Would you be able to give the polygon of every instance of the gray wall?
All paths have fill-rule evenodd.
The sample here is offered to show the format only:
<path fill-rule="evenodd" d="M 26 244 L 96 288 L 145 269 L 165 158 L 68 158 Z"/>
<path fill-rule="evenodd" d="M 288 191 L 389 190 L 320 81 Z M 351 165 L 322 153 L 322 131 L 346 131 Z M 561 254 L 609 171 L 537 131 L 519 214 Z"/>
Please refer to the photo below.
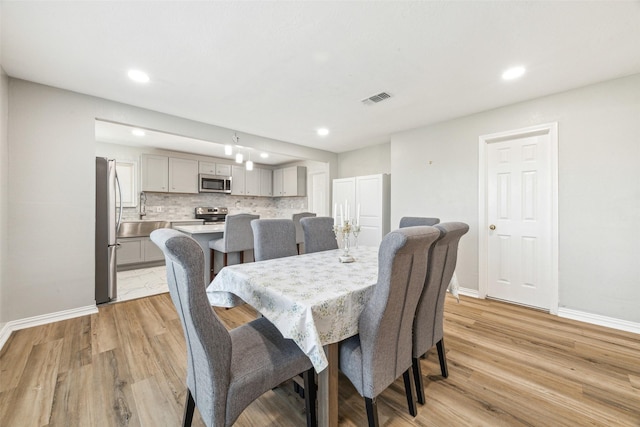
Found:
<path fill-rule="evenodd" d="M 8 114 L 8 77 L 0 65 L 0 331 L 7 321 L 4 293 L 4 286 L 7 282 L 6 277 L 6 271 L 8 248 L 8 241 L 7 237 L 8 229 L 8 140 L 7 132 Z"/>
<path fill-rule="evenodd" d="M 338 154 L 338 173 L 337 178 L 344 178 L 356 176 L 360 176 L 386 173 L 390 173 L 391 166 L 390 161 L 390 143 L 386 143 L 374 146 L 342 153 Z"/>
<path fill-rule="evenodd" d="M 471 229 L 461 242 L 458 275 L 462 287 L 478 289 L 478 136 L 545 123 L 558 122 L 559 130 L 559 302 L 562 307 L 634 322 L 640 322 L 640 159 L 640 74 L 489 111 L 392 135 L 391 142 L 391 176 L 392 224 L 397 224 L 402 215 L 438 216 L 443 220 L 459 220 L 469 223 Z"/>
<path fill-rule="evenodd" d="M 8 196 L 8 255 L 5 262 L 7 270 L 6 280 L 2 285 L 4 307 L 3 320 L 8 321 L 71 309 L 94 305 L 94 273 L 95 157 L 96 149 L 94 120 L 98 118 L 210 141 L 229 141 L 233 134 L 232 130 L 180 118 L 110 101 L 16 79 L 9 78 L 8 161 L 8 185 L 11 190 Z M 336 169 L 337 156 L 332 153 L 261 137 L 242 134 L 243 145 L 278 153 L 330 163 L 334 174 Z"/>

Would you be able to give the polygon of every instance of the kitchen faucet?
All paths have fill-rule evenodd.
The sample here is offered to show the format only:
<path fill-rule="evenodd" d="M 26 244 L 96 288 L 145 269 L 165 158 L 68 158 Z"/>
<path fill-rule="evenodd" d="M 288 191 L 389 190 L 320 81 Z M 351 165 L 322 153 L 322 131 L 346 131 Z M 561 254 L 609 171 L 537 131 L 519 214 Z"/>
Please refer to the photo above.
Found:
<path fill-rule="evenodd" d="M 146 202 L 147 198 L 145 192 L 143 191 L 141 192 L 140 193 L 140 205 L 139 216 L 141 220 L 142 220 L 145 215 L 146 217 Z"/>

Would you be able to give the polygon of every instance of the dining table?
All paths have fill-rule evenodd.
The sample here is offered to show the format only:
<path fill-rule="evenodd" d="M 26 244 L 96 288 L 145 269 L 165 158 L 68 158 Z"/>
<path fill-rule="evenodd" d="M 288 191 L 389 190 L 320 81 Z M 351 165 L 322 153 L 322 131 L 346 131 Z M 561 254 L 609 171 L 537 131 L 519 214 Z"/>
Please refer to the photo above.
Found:
<path fill-rule="evenodd" d="M 255 262 L 232 265 L 222 268 L 207 288 L 207 296 L 211 305 L 221 307 L 233 307 L 247 303 L 275 325 L 285 338 L 291 338 L 310 359 L 318 375 L 318 425 L 334 427 L 338 425 L 338 390 L 339 342 L 358 333 L 358 320 L 377 282 L 378 268 L 378 247 L 360 246 L 349 251 L 355 262 L 343 263 L 339 261 L 344 249 L 337 249 Z M 448 289 L 457 297 L 457 281 L 455 273 Z"/>
<path fill-rule="evenodd" d="M 228 266 L 221 270 L 207 288 L 207 295 L 211 305 L 221 307 L 233 307 L 247 302 L 275 325 L 285 338 L 291 338 L 310 359 L 318 375 L 318 422 L 320 426 L 338 426 L 338 342 L 358 333 L 358 319 L 377 281 L 378 247 L 360 246 L 349 251 L 355 262 L 341 263 L 339 257 L 343 251 L 339 249 Z"/>

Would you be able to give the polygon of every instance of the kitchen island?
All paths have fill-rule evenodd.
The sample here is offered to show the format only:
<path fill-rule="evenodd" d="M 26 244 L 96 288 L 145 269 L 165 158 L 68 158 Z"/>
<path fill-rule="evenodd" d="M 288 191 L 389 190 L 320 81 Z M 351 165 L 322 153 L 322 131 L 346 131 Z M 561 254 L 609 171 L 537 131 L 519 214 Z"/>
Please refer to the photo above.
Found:
<path fill-rule="evenodd" d="M 173 228 L 188 235 L 198 242 L 204 253 L 204 283 L 208 285 L 210 282 L 210 256 L 209 241 L 212 240 L 222 238 L 224 234 L 224 223 L 219 224 L 187 225 L 176 225 Z M 214 268 L 218 266 L 218 261 L 216 258 Z M 229 261 L 231 264 L 233 259 L 230 255 Z M 220 259 L 220 268 L 222 263 Z"/>

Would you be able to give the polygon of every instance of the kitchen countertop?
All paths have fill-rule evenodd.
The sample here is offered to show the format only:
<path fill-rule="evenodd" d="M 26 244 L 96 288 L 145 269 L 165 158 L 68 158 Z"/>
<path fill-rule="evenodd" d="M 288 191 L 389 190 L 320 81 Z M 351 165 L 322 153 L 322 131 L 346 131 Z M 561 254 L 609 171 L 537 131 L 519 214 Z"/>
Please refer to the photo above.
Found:
<path fill-rule="evenodd" d="M 220 233 L 224 233 L 224 223 L 220 224 L 216 224 L 196 225 L 179 225 L 172 227 L 176 230 L 190 234 Z"/>

